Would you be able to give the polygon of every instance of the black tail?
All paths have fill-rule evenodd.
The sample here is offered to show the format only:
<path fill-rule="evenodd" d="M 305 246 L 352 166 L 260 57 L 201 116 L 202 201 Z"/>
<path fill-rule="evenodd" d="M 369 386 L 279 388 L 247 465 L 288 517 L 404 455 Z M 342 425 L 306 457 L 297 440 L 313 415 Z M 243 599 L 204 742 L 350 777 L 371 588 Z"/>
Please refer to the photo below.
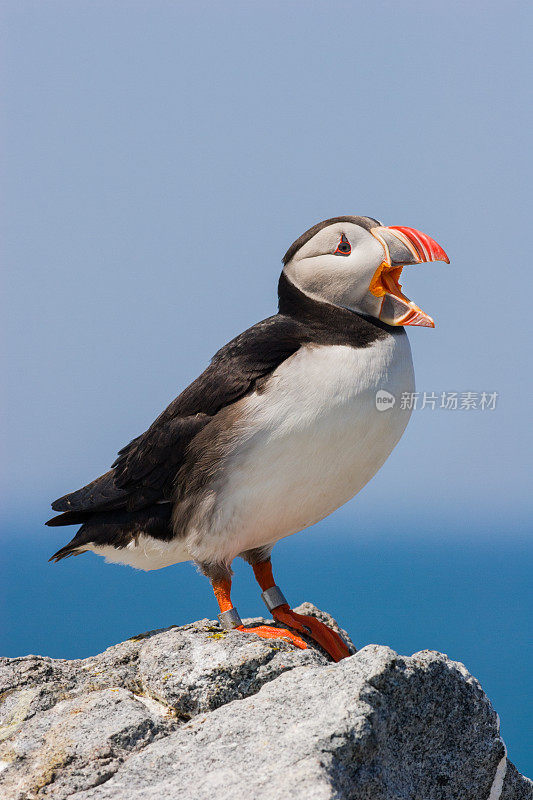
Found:
<path fill-rule="evenodd" d="M 73 511 L 68 511 L 52 518 L 45 523 L 48 526 L 53 527 L 70 525 L 81 524 L 88 520 L 94 513 L 89 511 L 85 512 Z"/>
<path fill-rule="evenodd" d="M 50 526 L 59 526 L 83 523 L 72 540 L 53 555 L 48 561 L 58 561 L 67 557 L 85 552 L 89 544 L 100 546 L 111 546 L 119 549 L 125 547 L 140 534 L 145 534 L 164 541 L 169 541 L 174 535 L 171 522 L 173 504 L 169 502 L 155 504 L 144 509 L 133 511 L 128 511 L 124 509 L 95 512 L 85 511 L 86 512 L 68 511 L 49 520 L 46 524 Z"/>
<path fill-rule="evenodd" d="M 110 470 L 81 489 L 63 496 L 52 503 L 52 510 L 60 512 L 85 512 L 90 511 L 94 512 L 100 510 L 125 506 L 128 499 L 128 492 L 116 486 L 114 480 L 114 470 Z M 54 524 L 74 524 L 70 522 L 57 522 Z"/>

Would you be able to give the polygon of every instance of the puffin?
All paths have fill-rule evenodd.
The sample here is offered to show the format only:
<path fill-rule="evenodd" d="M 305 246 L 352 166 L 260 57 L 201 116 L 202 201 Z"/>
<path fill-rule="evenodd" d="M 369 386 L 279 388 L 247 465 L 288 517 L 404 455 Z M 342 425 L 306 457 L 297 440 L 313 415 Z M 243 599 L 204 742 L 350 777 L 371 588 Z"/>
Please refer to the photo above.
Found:
<path fill-rule="evenodd" d="M 404 393 L 414 392 L 414 372 L 406 326 L 434 327 L 434 320 L 403 293 L 400 279 L 404 266 L 449 259 L 441 246 L 428 235 L 406 226 L 386 226 L 372 217 L 347 215 L 331 218 L 311 226 L 286 250 L 278 286 L 279 312 L 247 329 L 220 349 L 203 372 L 171 402 L 147 430 L 121 449 L 110 470 L 80 489 L 51 503 L 56 515 L 45 524 L 51 526 L 80 525 L 74 538 L 49 559 L 53 562 L 88 551 L 142 570 L 158 569 L 191 560 L 210 581 L 219 607 L 218 619 L 223 629 L 254 633 L 264 639 L 281 638 L 304 650 L 310 637 L 336 662 L 351 654 L 341 635 L 314 617 L 293 612 L 273 575 L 271 552 L 278 541 L 317 523 L 356 495 L 380 469 L 403 434 L 411 414 L 410 405 L 397 401 Z M 245 626 L 231 599 L 232 563 L 237 556 L 250 563 L 269 612 L 282 628 L 269 625 Z M 386 408 L 377 401 L 388 397 Z"/>

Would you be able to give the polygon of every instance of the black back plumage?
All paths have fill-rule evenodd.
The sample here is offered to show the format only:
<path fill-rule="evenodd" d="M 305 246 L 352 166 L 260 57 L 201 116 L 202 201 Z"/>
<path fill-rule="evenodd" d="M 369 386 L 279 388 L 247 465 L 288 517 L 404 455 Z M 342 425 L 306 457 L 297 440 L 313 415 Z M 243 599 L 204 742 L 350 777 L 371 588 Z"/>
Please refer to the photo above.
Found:
<path fill-rule="evenodd" d="M 51 558 L 58 560 L 79 551 L 89 542 L 124 547 L 139 533 L 143 532 L 163 540 L 172 539 L 171 516 L 176 477 L 194 438 L 221 409 L 245 396 L 304 344 L 343 345 L 366 347 L 394 330 L 376 320 L 367 319 L 353 312 L 314 300 L 301 292 L 282 273 L 279 284 L 279 312 L 242 333 L 216 353 L 207 369 L 170 404 L 146 431 L 120 450 L 111 470 L 84 487 L 55 501 L 51 508 L 61 513 L 48 522 L 49 526 L 83 524 L 74 539 Z"/>

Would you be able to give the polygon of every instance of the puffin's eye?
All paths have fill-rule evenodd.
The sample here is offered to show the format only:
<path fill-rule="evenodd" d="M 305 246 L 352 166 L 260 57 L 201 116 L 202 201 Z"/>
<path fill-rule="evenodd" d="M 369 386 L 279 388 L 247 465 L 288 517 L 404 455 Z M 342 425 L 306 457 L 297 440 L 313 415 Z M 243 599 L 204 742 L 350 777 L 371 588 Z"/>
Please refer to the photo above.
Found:
<path fill-rule="evenodd" d="M 342 234 L 341 238 L 334 253 L 344 255 L 350 255 L 351 251 L 351 247 L 350 243 L 345 235 L 346 234 Z"/>

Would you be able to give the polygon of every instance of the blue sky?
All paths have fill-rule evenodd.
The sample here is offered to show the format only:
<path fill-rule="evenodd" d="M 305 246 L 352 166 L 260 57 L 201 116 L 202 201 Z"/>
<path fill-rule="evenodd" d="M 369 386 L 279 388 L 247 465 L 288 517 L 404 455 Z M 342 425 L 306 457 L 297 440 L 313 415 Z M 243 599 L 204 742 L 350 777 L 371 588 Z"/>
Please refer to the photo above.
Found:
<path fill-rule="evenodd" d="M 516 622 L 531 594 L 516 570 L 531 557 L 531 408 L 529 190 L 531 110 L 525 82 L 530 41 L 527 4 L 276 2 L 46 2 L 3 3 L 4 187 L 3 240 L 4 415 L 3 540 L 9 571 L 4 600 L 11 632 L 4 653 L 36 651 L 65 656 L 91 652 L 125 636 L 114 615 L 115 602 L 126 632 L 134 630 L 140 610 L 125 603 L 123 592 L 150 591 L 149 614 L 142 615 L 142 628 L 161 626 L 169 575 L 176 575 L 174 622 L 215 613 L 208 586 L 185 565 L 142 577 L 87 556 L 53 567 L 44 558 L 62 544 L 70 532 L 42 529 L 50 500 L 87 482 L 108 467 L 116 451 L 144 428 L 203 367 L 220 344 L 273 311 L 281 256 L 291 241 L 314 222 L 338 214 L 362 214 L 425 231 L 445 247 L 452 264 L 421 265 L 404 273 L 406 293 L 436 319 L 436 329 L 410 331 L 419 391 L 498 392 L 495 411 L 418 410 L 388 463 L 362 494 L 310 535 L 322 561 L 371 548 L 369 575 L 393 541 L 406 565 L 422 547 L 433 546 L 437 564 L 448 543 L 456 555 L 457 597 L 467 602 L 476 580 L 495 580 L 494 557 L 508 578 L 498 595 L 484 594 L 477 607 L 479 642 L 474 627 L 454 641 L 454 658 L 473 652 L 469 667 L 475 673 L 494 663 L 493 619 L 505 615 L 497 641 L 520 663 L 527 631 Z M 323 596 L 320 578 L 303 580 L 297 564 L 307 551 L 304 534 L 287 545 L 301 598 L 322 599 L 350 620 L 351 574 Z M 512 698 L 495 671 L 493 698 L 505 726 L 520 718 L 526 681 Z M 78 591 L 85 600 L 113 582 L 117 589 L 106 615 L 98 607 L 98 629 L 94 604 L 66 602 Z M 409 606 L 396 622 L 397 648 L 426 645 L 412 642 Z M 428 612 L 453 630 L 454 620 L 440 618 L 445 596 L 426 598 Z M 387 587 L 375 598 L 376 624 L 393 588 Z M 526 717 L 509 732 L 519 755 Z M 393 587 L 399 603 L 409 602 L 404 582 Z M 23 605 L 41 590 L 47 602 Z M 487 571 L 473 569 L 477 552 Z M 71 630 L 88 631 L 73 644 Z"/>

